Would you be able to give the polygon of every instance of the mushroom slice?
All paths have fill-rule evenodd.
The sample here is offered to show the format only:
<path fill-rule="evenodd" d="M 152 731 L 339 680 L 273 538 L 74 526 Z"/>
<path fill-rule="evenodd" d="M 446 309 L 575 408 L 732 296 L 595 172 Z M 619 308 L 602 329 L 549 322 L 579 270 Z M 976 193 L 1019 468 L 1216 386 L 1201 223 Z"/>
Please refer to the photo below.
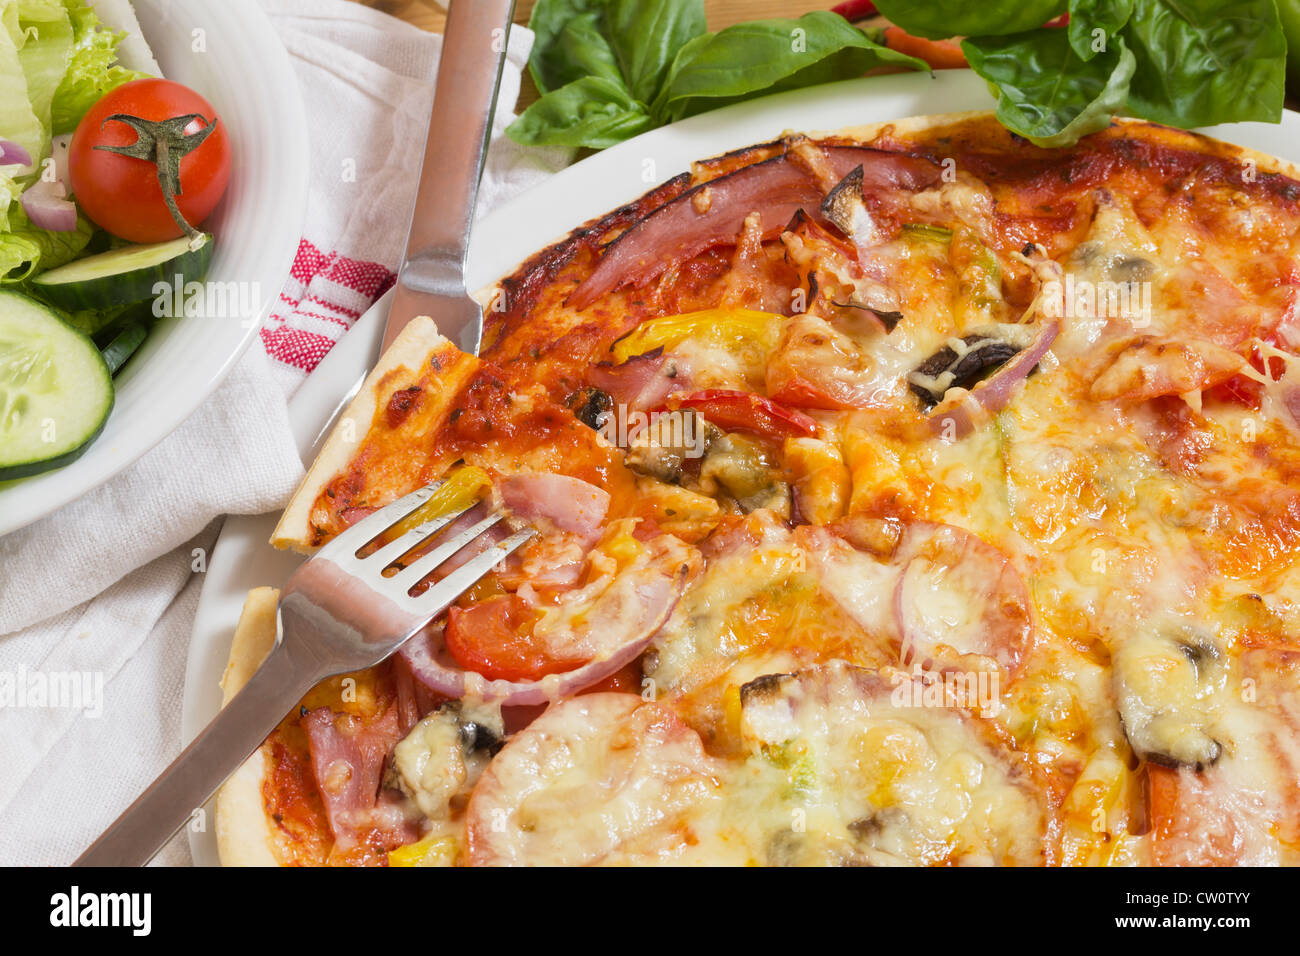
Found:
<path fill-rule="evenodd" d="M 941 348 L 930 356 L 907 377 L 909 387 L 928 408 L 940 403 L 950 388 L 971 388 L 989 374 L 1009 361 L 1031 344 L 1037 330 L 1034 326 L 1014 324 L 997 324 L 979 327 L 963 337 L 951 339 Z"/>
<path fill-rule="evenodd" d="M 394 784 L 413 800 L 427 818 L 436 820 L 449 816 L 451 801 L 459 794 L 467 794 L 493 754 L 501 747 L 503 734 L 498 710 L 494 719 L 463 713 L 460 704 L 452 702 L 429 714 L 417 723 L 394 748 L 391 768 Z"/>
<path fill-rule="evenodd" d="M 1186 766 L 1199 770 L 1216 762 L 1222 753 L 1222 745 L 1213 735 L 1217 709 L 1215 697 L 1225 684 L 1226 670 L 1223 653 L 1207 636 L 1185 633 L 1175 635 L 1158 631 L 1140 633 L 1127 638 L 1114 653 L 1112 662 L 1115 695 L 1125 732 L 1135 753 L 1143 759 L 1166 766 Z"/>

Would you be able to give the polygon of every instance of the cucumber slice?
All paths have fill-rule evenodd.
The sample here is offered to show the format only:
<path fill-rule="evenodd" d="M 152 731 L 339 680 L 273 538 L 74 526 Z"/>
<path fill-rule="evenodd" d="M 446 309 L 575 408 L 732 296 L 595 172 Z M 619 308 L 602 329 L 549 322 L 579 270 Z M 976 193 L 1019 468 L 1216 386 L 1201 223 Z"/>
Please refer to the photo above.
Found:
<path fill-rule="evenodd" d="M 111 374 L 115 375 L 140 346 L 147 336 L 148 328 L 145 324 L 136 322 L 125 326 L 101 352 Z"/>
<path fill-rule="evenodd" d="M 0 480 L 25 477 L 65 465 L 77 458 L 101 431 L 115 401 L 112 379 L 105 361 L 91 340 L 70 328 L 51 308 L 16 292 L 0 291 Z"/>
<path fill-rule="evenodd" d="M 182 284 L 201 280 L 207 272 L 214 244 L 211 237 L 205 234 L 202 246 L 192 250 L 187 237 L 149 245 L 129 245 L 78 260 L 40 274 L 31 280 L 32 290 L 51 304 L 67 310 L 104 309 L 143 301 L 154 297 L 157 284 L 161 282 L 171 288 L 179 277 Z"/>

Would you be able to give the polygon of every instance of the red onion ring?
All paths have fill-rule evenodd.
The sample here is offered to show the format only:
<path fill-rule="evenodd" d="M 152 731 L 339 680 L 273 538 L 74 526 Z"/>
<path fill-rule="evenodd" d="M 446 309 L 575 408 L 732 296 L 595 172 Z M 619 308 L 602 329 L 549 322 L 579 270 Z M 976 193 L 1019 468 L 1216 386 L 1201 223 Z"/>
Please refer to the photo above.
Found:
<path fill-rule="evenodd" d="M 66 187 L 58 180 L 52 182 L 39 180 L 23 192 L 21 199 L 22 208 L 33 225 L 45 230 L 57 232 L 68 232 L 75 231 L 77 224 L 77 210 L 75 204 L 66 199 Z"/>
<path fill-rule="evenodd" d="M 0 166 L 15 165 L 29 167 L 33 165 L 31 156 L 28 150 L 19 144 L 5 139 L 0 139 Z"/>
<path fill-rule="evenodd" d="M 951 402 L 946 399 L 934 408 L 927 416 L 933 431 L 941 436 L 950 429 L 954 430 L 953 438 L 960 438 L 972 432 L 977 420 L 984 415 L 997 413 L 1009 402 L 1016 386 L 1027 378 L 1050 348 L 1061 329 L 1059 320 L 1053 319 L 1043 324 L 1032 342 L 989 378 Z"/>
<path fill-rule="evenodd" d="M 447 657 L 442 640 L 442 624 L 412 639 L 398 652 L 408 664 L 414 677 L 431 690 L 453 699 L 471 696 L 485 701 L 514 705 L 547 703 L 573 694 L 613 674 L 642 654 L 671 615 L 685 588 L 687 569 L 683 566 L 670 575 L 661 572 L 637 586 L 642 606 L 648 613 L 614 650 L 573 670 L 549 675 L 534 681 L 490 680 L 439 659 Z"/>

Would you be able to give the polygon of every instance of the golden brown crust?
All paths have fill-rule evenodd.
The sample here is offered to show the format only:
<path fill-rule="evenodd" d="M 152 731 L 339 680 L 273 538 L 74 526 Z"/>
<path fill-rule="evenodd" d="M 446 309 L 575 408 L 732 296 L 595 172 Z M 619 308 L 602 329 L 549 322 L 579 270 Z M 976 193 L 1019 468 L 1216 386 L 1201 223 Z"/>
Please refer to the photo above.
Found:
<path fill-rule="evenodd" d="M 455 347 L 439 333 L 433 319 L 418 316 L 406 326 L 367 377 L 359 392 L 336 423 L 324 445 L 293 496 L 271 538 L 273 547 L 308 552 L 314 549 L 311 514 L 314 504 L 331 480 L 347 466 L 366 435 L 377 412 L 381 410 L 391 394 L 405 386 L 405 379 L 413 377 L 435 354 Z"/>
<path fill-rule="evenodd" d="M 220 860 L 224 866 L 279 866 L 271 847 L 272 834 L 264 808 L 263 783 L 270 770 L 270 756 L 262 746 L 229 779 L 218 792 L 215 811 L 215 827 Z M 278 590 L 264 587 L 249 592 L 235 632 L 226 669 L 222 679 L 223 707 L 233 698 L 257 669 L 273 647 L 276 639 Z"/>

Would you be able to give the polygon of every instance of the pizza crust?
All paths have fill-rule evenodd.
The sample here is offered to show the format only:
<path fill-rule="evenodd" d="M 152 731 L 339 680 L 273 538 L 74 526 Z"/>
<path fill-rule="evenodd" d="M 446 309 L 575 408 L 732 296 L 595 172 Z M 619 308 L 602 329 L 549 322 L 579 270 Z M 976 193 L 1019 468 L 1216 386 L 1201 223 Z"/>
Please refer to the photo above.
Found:
<path fill-rule="evenodd" d="M 219 857 L 224 866 L 280 866 L 272 850 L 273 835 L 264 808 L 263 783 L 271 769 L 271 757 L 263 745 L 226 782 L 217 794 L 214 816 Z M 223 707 L 238 693 L 270 652 L 276 641 L 278 590 L 264 587 L 249 592 L 236 628 L 226 669 L 222 679 Z"/>
<path fill-rule="evenodd" d="M 380 404 L 393 390 L 384 384 L 390 374 L 405 369 L 413 373 L 427 363 L 433 354 L 456 347 L 438 332 L 435 322 L 427 316 L 420 316 L 409 322 L 366 378 L 359 392 L 335 424 L 329 436 L 287 506 L 271 538 L 271 544 L 278 549 L 291 549 L 307 553 L 313 551 L 311 513 L 317 499 L 332 479 L 346 467 L 365 438 Z"/>

